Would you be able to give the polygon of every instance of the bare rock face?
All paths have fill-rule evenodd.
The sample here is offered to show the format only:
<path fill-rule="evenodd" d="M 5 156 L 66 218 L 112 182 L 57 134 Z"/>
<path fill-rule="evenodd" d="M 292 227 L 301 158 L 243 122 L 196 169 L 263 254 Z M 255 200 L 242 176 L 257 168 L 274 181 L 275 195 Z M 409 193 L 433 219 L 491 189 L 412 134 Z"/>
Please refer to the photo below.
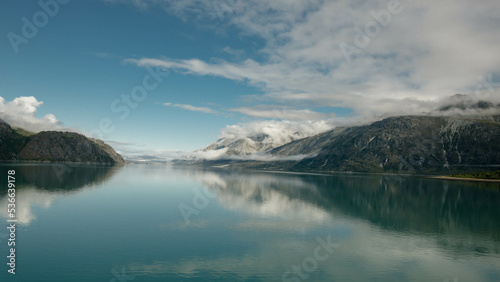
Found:
<path fill-rule="evenodd" d="M 103 141 L 99 139 L 90 138 L 91 142 L 92 141 L 99 146 L 101 150 L 102 150 L 106 153 L 113 159 L 114 163 L 118 163 L 120 164 L 124 163 L 124 161 L 122 157 L 109 145 L 107 144 Z"/>
<path fill-rule="evenodd" d="M 18 133 L 14 130 L 6 123 L 0 120 L 0 160 L 14 160 L 37 161 L 62 162 L 83 162 L 113 164 L 120 164 L 124 163 L 122 157 L 114 151 L 111 147 L 100 140 L 92 139 L 88 138 L 81 134 L 70 132 L 45 131 L 29 136 L 25 136 Z"/>
<path fill-rule="evenodd" d="M 339 171 L 390 172 L 409 173 L 436 172 L 485 166 L 500 166 L 500 123 L 496 117 L 485 119 L 443 117 L 420 116 L 404 116 L 388 118 L 365 126 L 338 129 L 315 136 L 292 142 L 271 151 L 272 154 L 282 156 L 304 154 L 315 154 L 292 165 L 292 169 L 310 170 Z"/>
<path fill-rule="evenodd" d="M 0 119 L 0 160 L 6 160 L 17 159 L 19 151 L 23 148 L 27 141 L 25 137 L 19 134 L 14 130 L 13 130 L 9 124 Z"/>
<path fill-rule="evenodd" d="M 12 129 L 9 124 L 5 123 L 4 121 L 0 119 L 0 159 L 3 159 L 10 158 L 12 153 L 12 146 L 11 142 L 12 138 Z"/>

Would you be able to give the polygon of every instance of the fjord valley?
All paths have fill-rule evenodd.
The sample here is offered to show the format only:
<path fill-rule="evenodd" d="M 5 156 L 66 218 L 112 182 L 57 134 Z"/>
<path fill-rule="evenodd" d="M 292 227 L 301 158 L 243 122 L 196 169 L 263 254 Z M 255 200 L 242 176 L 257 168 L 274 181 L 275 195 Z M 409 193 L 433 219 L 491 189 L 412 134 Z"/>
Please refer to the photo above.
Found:
<path fill-rule="evenodd" d="M 439 115 L 433 114 L 406 116 L 393 116 L 363 125 L 353 126 L 340 126 L 312 136 L 299 132 L 286 135 L 279 140 L 275 140 L 264 132 L 254 135 L 229 139 L 221 139 L 205 148 L 186 155 L 182 158 L 163 163 L 209 166 L 226 166 L 238 168 L 332 173 L 337 172 L 401 173 L 424 174 L 449 174 L 498 170 L 500 163 L 500 121 L 499 106 L 480 101 L 475 103 L 448 105 L 439 108 Z M 123 164 L 124 160 L 112 147 L 100 140 L 86 137 L 80 134 L 71 132 L 43 131 L 35 134 L 19 128 L 14 129 L 8 124 L 0 119 L 0 143 L 2 160 L 16 161 L 81 162 L 96 163 Z M 458 115 L 441 114 L 457 108 L 462 110 L 479 108 L 483 110 L 489 110 L 490 115 Z M 155 160 L 157 156 L 142 156 L 150 161 Z"/>
<path fill-rule="evenodd" d="M 500 1 L 366 0 L 94 0 L 90 1 L 40 0 L 0 2 L 0 143 L 0 255 L 0 281 L 52 282 L 279 281 L 364 281 L 500 282 Z"/>

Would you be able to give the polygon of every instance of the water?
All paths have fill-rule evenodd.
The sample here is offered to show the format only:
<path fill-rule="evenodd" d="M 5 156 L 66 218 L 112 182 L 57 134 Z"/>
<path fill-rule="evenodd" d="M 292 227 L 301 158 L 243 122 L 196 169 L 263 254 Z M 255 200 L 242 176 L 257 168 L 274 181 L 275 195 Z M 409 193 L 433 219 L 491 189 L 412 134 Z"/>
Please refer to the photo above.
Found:
<path fill-rule="evenodd" d="M 3 226 L 0 230 L 0 281 L 162 281 L 189 280 L 309 281 L 500 281 L 500 188 L 498 184 L 441 181 L 408 176 L 351 174 L 325 176 L 321 175 L 274 173 L 160 166 L 132 165 L 113 167 L 1 164 L 0 169 L 0 208 Z M 16 275 L 7 274 L 7 173 L 7 169 L 15 169 L 17 186 Z"/>

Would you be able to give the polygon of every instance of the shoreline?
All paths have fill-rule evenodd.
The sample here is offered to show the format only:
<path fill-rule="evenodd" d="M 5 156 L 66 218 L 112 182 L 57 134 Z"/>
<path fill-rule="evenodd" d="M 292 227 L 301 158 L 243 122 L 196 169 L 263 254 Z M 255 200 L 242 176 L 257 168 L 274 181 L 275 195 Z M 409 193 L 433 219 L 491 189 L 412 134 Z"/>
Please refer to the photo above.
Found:
<path fill-rule="evenodd" d="M 470 178 L 457 177 L 443 176 L 427 176 L 429 177 L 424 177 L 422 178 L 433 179 L 443 180 L 458 181 L 464 181 L 481 182 L 496 183 L 500 183 L 500 179 L 490 179 Z"/>

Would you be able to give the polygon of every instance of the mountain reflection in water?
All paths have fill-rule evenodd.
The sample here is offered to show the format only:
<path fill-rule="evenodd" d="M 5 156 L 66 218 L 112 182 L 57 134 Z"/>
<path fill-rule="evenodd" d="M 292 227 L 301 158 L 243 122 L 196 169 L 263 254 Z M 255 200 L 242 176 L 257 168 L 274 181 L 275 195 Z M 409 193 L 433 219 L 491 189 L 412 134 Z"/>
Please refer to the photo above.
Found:
<path fill-rule="evenodd" d="M 24 165 L 4 164 L 0 166 L 0 181 L 6 183 L 7 169 L 16 168 L 16 197 L 22 242 L 19 248 L 26 248 L 23 257 L 25 272 L 18 277 L 26 282 L 42 277 L 49 281 L 86 281 L 98 279 L 108 281 L 123 270 L 138 281 L 193 280 L 282 280 L 282 275 L 311 256 L 318 245 L 317 238 L 330 238 L 340 246 L 326 261 L 319 263 L 317 269 L 307 273 L 310 281 L 350 280 L 355 281 L 453 281 L 456 276 L 461 281 L 494 281 L 500 279 L 500 220 L 500 190 L 497 183 L 453 182 L 397 175 L 338 174 L 330 175 L 302 174 L 167 166 L 127 165 L 123 167 Z M 185 222 L 179 207 L 182 203 L 192 207 L 197 191 L 214 195 Z M 0 210 L 7 210 L 7 190 L 4 186 L 0 190 Z M 45 271 L 49 265 L 60 265 L 57 275 Z M 39 259 L 56 248 L 59 255 L 43 260 Z M 299 278 L 294 273 L 289 278 Z"/>

